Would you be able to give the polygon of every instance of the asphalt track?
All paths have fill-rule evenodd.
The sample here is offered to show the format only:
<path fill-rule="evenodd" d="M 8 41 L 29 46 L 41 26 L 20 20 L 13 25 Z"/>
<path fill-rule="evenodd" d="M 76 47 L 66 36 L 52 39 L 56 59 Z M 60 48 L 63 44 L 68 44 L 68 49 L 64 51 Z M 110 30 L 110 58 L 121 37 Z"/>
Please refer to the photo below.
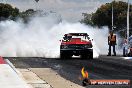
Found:
<path fill-rule="evenodd" d="M 92 60 L 83 59 L 77 58 L 68 59 L 52 58 L 35 58 L 29 57 L 31 58 L 26 57 L 14 58 L 8 58 L 15 66 L 17 68 L 50 68 L 54 70 L 58 73 L 64 78 L 73 82 L 77 84 L 82 85 L 82 81 L 78 78 L 82 77 L 81 75 L 81 71 L 82 67 L 85 67 L 89 74 L 89 78 L 92 79 L 130 79 L 128 80 L 132 81 L 132 59 L 123 59 L 123 58 L 118 56 L 116 57 L 110 56 L 112 57 L 102 56 L 98 57 L 100 58 L 95 58 Z M 130 88 L 130 86 L 88 86 L 88 88 Z M 131 84 L 132 86 L 132 83 Z"/>

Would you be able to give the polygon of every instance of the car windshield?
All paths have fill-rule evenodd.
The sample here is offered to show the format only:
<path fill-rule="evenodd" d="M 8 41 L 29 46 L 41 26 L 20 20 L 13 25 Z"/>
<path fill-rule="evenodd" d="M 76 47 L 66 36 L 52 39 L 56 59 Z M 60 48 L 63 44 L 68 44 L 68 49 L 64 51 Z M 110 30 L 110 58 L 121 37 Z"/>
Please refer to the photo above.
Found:
<path fill-rule="evenodd" d="M 88 36 L 74 36 L 70 35 L 70 36 L 65 35 L 63 38 L 65 40 L 71 40 L 73 38 L 80 38 L 81 40 L 85 40 L 86 41 L 90 40 L 90 37 Z"/>
<path fill-rule="evenodd" d="M 81 40 L 85 40 L 86 41 L 91 39 L 87 36 L 72 36 L 72 38 L 81 38 Z"/>

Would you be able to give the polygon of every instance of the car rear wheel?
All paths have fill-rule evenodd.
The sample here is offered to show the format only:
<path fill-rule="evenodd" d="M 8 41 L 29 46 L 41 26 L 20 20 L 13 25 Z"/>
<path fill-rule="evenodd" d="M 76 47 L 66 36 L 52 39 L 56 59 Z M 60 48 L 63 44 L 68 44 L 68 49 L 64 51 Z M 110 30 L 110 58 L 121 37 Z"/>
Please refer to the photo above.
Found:
<path fill-rule="evenodd" d="M 81 57 L 83 59 L 87 59 L 88 57 L 88 55 L 82 54 Z"/>
<path fill-rule="evenodd" d="M 90 53 L 88 59 L 93 59 L 93 53 Z"/>
<path fill-rule="evenodd" d="M 67 59 L 71 58 L 71 55 L 67 54 L 68 53 L 61 52 L 60 54 L 60 58 L 63 59 Z"/>
<path fill-rule="evenodd" d="M 87 53 L 82 54 L 81 57 L 83 59 L 93 59 L 93 53 L 92 52 L 90 53 L 87 54 Z"/>
<path fill-rule="evenodd" d="M 65 55 L 62 51 L 60 54 L 60 58 L 63 59 L 66 57 L 66 53 Z"/>

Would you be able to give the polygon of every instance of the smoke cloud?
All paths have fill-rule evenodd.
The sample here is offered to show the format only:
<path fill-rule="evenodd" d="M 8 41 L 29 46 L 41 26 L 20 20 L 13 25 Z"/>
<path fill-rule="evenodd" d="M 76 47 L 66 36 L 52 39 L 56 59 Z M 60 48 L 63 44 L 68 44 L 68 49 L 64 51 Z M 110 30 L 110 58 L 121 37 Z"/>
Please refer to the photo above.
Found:
<path fill-rule="evenodd" d="M 100 54 L 106 54 L 106 53 L 108 50 L 107 42 L 108 28 L 106 27 L 102 28 L 102 30 L 98 29 L 99 28 L 94 28 L 90 26 L 87 26 L 83 24 L 77 23 L 70 23 L 65 21 L 59 22 L 58 21 L 54 16 L 47 16 L 45 17 L 36 17 L 32 18 L 30 22 L 28 24 L 24 24 L 21 20 L 15 21 L 8 20 L 6 21 L 1 21 L 0 24 L 0 55 L 6 57 L 59 57 L 60 41 L 65 33 L 72 33 L 77 32 L 75 33 L 82 32 L 80 33 L 84 32 L 88 33 L 93 40 L 94 50 L 94 57 L 96 57 Z"/>

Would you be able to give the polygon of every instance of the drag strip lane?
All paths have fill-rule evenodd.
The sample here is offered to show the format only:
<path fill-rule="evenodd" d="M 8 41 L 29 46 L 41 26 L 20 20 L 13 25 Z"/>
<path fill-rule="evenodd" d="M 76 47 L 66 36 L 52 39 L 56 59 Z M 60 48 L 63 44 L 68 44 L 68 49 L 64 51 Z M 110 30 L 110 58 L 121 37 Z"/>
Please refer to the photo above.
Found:
<path fill-rule="evenodd" d="M 131 71 L 132 66 L 131 63 L 128 62 L 124 60 L 123 62 L 118 58 L 120 57 L 114 59 L 113 57 L 109 58 L 109 61 L 107 57 L 105 60 L 105 56 L 97 59 L 91 60 L 71 59 L 73 60 L 69 59 L 65 60 L 52 58 L 53 59 L 45 58 L 20 58 L 8 59 L 17 67 L 24 68 L 29 66 L 31 68 L 47 68 L 47 67 L 52 69 L 62 76 L 64 78 L 80 85 L 81 85 L 81 80 L 80 82 L 79 77 L 81 77 L 81 75 L 80 71 L 82 67 L 85 67 L 86 71 L 87 69 L 89 73 L 89 77 L 92 79 L 128 79 L 132 80 L 132 69 Z M 118 61 L 119 63 L 117 63 L 117 59 L 119 59 Z M 122 64 L 120 64 L 121 61 Z"/>

